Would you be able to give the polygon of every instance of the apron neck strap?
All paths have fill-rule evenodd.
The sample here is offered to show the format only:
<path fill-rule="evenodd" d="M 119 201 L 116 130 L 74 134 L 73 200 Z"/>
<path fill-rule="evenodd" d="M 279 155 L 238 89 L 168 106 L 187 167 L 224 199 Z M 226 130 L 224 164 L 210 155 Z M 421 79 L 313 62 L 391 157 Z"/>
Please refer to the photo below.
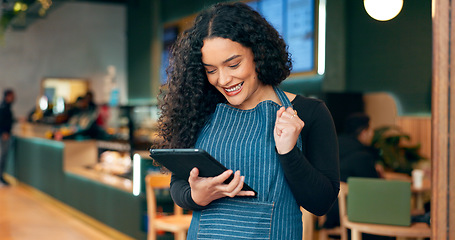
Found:
<path fill-rule="evenodd" d="M 283 91 L 277 87 L 274 87 L 274 89 L 278 97 L 281 102 L 283 107 L 287 108 L 288 107 L 292 107 L 292 105 L 290 101 L 284 92 L 285 91 Z"/>

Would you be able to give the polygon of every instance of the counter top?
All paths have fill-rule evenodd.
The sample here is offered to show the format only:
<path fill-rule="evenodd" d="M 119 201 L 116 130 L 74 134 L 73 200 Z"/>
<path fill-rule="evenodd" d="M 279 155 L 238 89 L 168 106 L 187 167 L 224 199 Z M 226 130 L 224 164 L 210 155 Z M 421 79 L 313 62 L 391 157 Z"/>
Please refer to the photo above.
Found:
<path fill-rule="evenodd" d="M 65 170 L 66 173 L 76 174 L 77 175 L 96 181 L 122 190 L 127 192 L 132 193 L 133 189 L 133 182 L 129 179 L 128 179 L 121 177 L 116 176 L 108 173 L 104 173 L 96 170 L 86 168 L 78 167 L 70 167 Z"/>

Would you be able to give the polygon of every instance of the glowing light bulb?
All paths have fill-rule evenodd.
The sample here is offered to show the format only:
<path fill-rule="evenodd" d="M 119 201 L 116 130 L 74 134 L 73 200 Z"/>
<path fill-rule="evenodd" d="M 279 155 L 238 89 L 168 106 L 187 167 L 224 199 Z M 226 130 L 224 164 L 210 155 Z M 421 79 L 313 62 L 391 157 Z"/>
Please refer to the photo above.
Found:
<path fill-rule="evenodd" d="M 39 100 L 39 106 L 42 111 L 43 111 L 47 110 L 48 106 L 48 100 L 46 96 L 42 96 Z"/>
<path fill-rule="evenodd" d="M 65 108 L 65 102 L 63 97 L 59 97 L 56 99 L 56 103 L 54 108 L 53 109 L 54 114 L 59 114 L 64 112 Z"/>
<path fill-rule="evenodd" d="M 397 16 L 400 12 L 403 6 L 403 0 L 364 0 L 364 6 L 367 13 L 373 18 L 379 21 L 387 21 L 392 19 Z"/>

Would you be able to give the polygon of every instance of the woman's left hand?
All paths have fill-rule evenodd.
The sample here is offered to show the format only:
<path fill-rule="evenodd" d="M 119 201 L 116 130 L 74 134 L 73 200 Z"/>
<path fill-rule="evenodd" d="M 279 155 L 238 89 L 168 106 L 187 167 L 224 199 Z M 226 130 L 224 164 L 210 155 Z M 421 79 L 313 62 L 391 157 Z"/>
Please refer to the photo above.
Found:
<path fill-rule="evenodd" d="M 299 135 L 305 124 L 297 115 L 296 111 L 289 107 L 286 109 L 285 107 L 281 107 L 277 112 L 277 116 L 274 131 L 274 137 L 277 150 L 279 154 L 285 154 L 289 152 L 293 149 L 296 144 Z"/>

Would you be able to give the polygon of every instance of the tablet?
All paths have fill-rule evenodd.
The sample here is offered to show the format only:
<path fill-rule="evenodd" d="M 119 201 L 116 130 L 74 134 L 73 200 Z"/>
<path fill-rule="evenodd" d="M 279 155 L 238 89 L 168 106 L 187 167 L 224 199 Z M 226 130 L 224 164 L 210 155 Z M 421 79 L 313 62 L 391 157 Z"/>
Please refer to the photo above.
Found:
<path fill-rule="evenodd" d="M 201 149 L 150 149 L 150 157 L 168 169 L 178 177 L 186 180 L 189 178 L 190 172 L 194 167 L 199 168 L 199 177 L 214 177 L 219 175 L 228 169 L 208 153 Z M 257 197 L 257 192 L 245 183 L 242 190 L 249 191 L 253 191 Z M 233 179 L 233 174 L 224 182 L 227 184 Z"/>

